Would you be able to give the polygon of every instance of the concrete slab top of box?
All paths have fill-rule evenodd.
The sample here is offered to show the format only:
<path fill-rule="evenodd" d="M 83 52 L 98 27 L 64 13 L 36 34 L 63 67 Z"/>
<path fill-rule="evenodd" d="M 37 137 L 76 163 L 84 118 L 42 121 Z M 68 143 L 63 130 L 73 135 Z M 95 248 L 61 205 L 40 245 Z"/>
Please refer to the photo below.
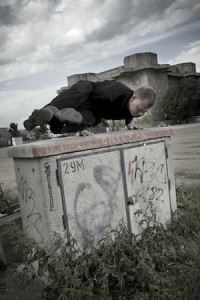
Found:
<path fill-rule="evenodd" d="M 42 157 L 51 156 L 64 153 L 69 153 L 86 150 L 112 146 L 116 145 L 132 143 L 147 140 L 164 137 L 171 136 L 174 131 L 170 128 L 148 128 L 148 129 L 128 131 L 120 131 L 108 133 L 100 134 L 96 134 L 90 137 L 81 137 L 77 138 L 77 136 L 60 138 L 42 141 L 32 143 L 13 147 L 9 148 L 8 153 L 9 157 L 18 158 L 27 158 Z"/>

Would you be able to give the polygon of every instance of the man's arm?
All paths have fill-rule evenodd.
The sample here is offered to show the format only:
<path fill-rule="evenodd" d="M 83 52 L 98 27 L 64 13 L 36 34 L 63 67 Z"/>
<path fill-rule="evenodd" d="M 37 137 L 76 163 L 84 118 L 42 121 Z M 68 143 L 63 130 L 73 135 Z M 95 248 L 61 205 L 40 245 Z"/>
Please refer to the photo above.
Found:
<path fill-rule="evenodd" d="M 130 119 L 125 119 L 125 124 L 127 129 L 130 130 L 136 130 L 143 129 L 143 127 L 138 126 L 132 123 L 131 123 L 133 119 L 134 118 L 128 118 Z"/>
<path fill-rule="evenodd" d="M 133 118 L 128 118 L 126 119 L 125 120 L 125 124 L 126 126 L 130 124 L 132 122 Z"/>

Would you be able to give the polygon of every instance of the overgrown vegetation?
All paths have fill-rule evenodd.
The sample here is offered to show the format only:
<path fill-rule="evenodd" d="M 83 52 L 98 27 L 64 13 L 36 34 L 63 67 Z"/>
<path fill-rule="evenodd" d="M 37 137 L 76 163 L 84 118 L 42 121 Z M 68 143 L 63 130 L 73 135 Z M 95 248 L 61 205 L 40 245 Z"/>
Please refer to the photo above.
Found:
<path fill-rule="evenodd" d="M 191 78 L 191 77 L 189 78 L 185 78 L 181 79 L 179 84 L 177 87 L 169 89 L 165 96 L 162 100 L 161 104 L 166 115 L 166 119 L 175 120 L 183 120 L 187 118 L 190 118 L 194 116 L 198 116 L 200 113 L 200 107 L 199 103 L 200 95 L 200 79 Z"/>
<path fill-rule="evenodd" d="M 3 183 L 0 183 L 0 213 L 3 214 L 11 214 L 13 210 L 12 211 L 12 206 L 18 203 L 19 202 L 17 197 L 11 195 L 10 191 L 8 190 L 4 191 L 3 188 Z"/>
<path fill-rule="evenodd" d="M 199 198 L 200 192 L 200 187 L 191 188 L 177 188 L 178 211 L 170 228 L 166 229 L 158 223 L 153 215 L 146 219 L 148 225 L 141 235 L 137 236 L 129 232 L 124 224 L 120 224 L 116 229 L 106 235 L 100 242 L 97 249 L 90 244 L 80 253 L 76 242 L 70 235 L 66 233 L 68 241 L 67 244 L 61 237 L 56 236 L 55 249 L 47 249 L 39 247 L 34 241 L 25 236 L 23 232 L 18 232 L 19 240 L 23 243 L 25 256 L 29 262 L 37 260 L 39 263 L 39 274 L 49 273 L 50 284 L 46 289 L 45 299 L 75 300 L 79 299 L 128 299 L 165 299 L 186 299 L 195 300 L 199 299 L 200 291 L 200 205 Z M 12 234 L 16 237 L 16 230 L 12 228 Z"/>

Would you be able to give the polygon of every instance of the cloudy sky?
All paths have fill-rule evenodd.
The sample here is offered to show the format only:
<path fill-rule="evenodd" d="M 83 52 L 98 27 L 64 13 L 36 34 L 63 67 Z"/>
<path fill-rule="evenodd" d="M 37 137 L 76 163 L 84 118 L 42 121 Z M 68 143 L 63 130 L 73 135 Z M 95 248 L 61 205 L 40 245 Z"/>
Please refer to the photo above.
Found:
<path fill-rule="evenodd" d="M 96 73 L 123 65 L 123 57 L 140 52 L 153 52 L 158 54 L 158 63 L 167 63 L 174 64 L 184 62 L 195 62 L 197 71 L 200 72 L 200 0 L 89 0 L 0 0 L 0 127 L 8 127 L 11 122 L 18 123 L 19 128 L 23 128 L 23 120 L 27 118 L 35 108 L 40 108 L 49 102 L 57 95 L 56 90 L 63 86 L 67 85 L 67 76 L 79 73 L 92 72 Z"/>

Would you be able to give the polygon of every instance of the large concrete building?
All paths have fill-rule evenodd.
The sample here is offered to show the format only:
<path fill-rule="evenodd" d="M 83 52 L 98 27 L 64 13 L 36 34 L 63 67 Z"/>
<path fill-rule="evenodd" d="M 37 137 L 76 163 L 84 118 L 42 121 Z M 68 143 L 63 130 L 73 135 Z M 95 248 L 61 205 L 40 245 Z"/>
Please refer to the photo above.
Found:
<path fill-rule="evenodd" d="M 122 66 L 99 73 L 90 73 L 78 74 L 72 75 L 67 78 L 68 82 L 68 87 L 61 88 L 58 92 L 59 93 L 64 89 L 68 88 L 80 80 L 88 80 L 93 82 L 107 80 L 114 80 L 118 81 L 135 90 L 142 86 L 147 85 L 151 86 L 156 90 L 157 96 L 157 102 L 151 111 L 152 115 L 152 119 L 155 124 L 165 118 L 164 113 L 160 104 L 161 100 L 166 93 L 168 89 L 177 85 L 181 78 L 191 76 L 196 78 L 200 76 L 200 73 L 196 73 L 196 67 L 195 63 L 190 62 L 173 65 L 165 64 L 158 64 L 157 54 L 149 52 L 143 53 L 138 53 L 128 56 L 124 58 L 124 65 Z"/>

